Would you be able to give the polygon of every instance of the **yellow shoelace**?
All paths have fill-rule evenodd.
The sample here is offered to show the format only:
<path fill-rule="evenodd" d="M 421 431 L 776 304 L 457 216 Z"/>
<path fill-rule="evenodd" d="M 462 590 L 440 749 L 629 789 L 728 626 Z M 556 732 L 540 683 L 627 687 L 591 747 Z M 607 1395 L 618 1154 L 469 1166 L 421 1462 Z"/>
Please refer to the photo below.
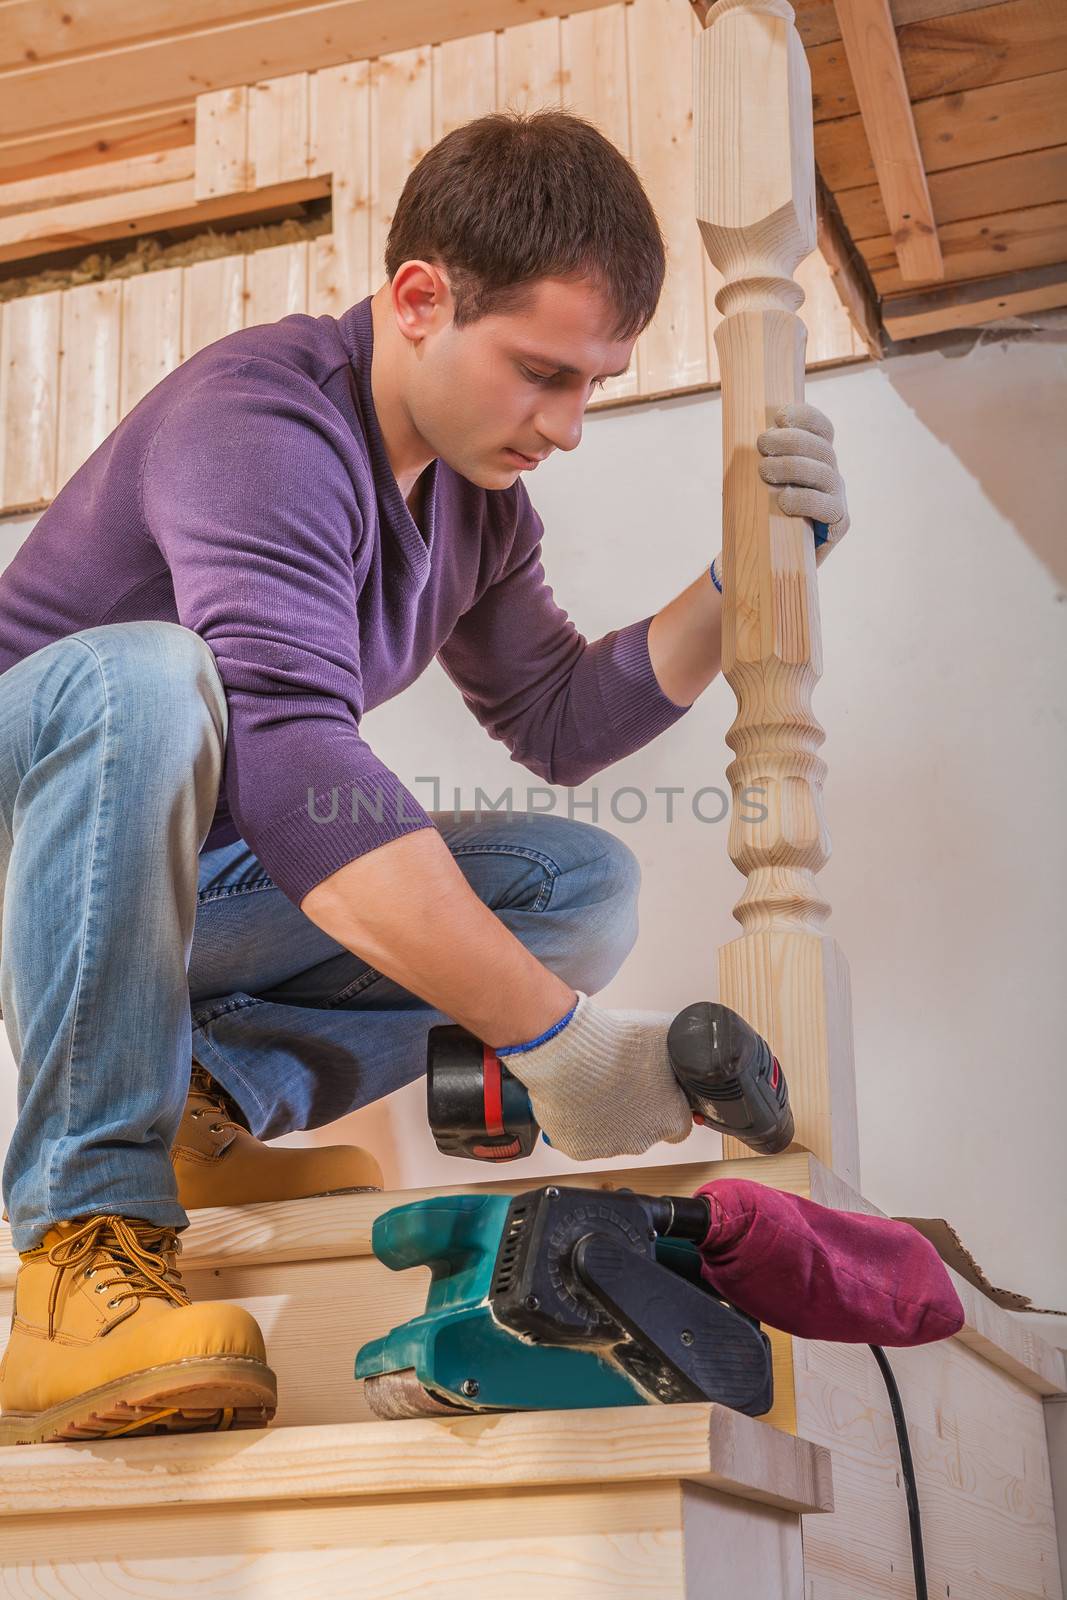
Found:
<path fill-rule="evenodd" d="M 164 1253 L 169 1248 L 181 1248 L 174 1229 L 145 1221 L 109 1214 L 91 1217 L 48 1249 L 49 1263 L 60 1268 L 50 1288 L 48 1338 L 53 1338 L 55 1309 L 64 1272 L 75 1267 L 96 1253 L 102 1253 L 105 1259 L 91 1269 L 93 1274 L 111 1269 L 118 1273 L 118 1277 L 101 1280 L 101 1284 L 116 1290 L 115 1299 L 150 1296 L 169 1299 L 180 1306 L 190 1304 L 188 1293 L 180 1281 L 170 1281 L 172 1271 Z"/>

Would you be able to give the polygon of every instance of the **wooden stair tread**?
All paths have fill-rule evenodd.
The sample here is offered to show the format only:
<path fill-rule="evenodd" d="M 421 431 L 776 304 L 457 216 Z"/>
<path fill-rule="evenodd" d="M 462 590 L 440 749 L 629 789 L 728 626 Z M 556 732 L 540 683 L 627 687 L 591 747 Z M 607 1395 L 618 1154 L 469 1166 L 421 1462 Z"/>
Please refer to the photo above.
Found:
<path fill-rule="evenodd" d="M 726 1407 L 701 1402 L 673 1405 L 487 1414 L 458 1419 L 429 1419 L 245 1430 L 0 1448 L 0 1518 L 78 1511 L 122 1511 L 161 1506 L 410 1495 L 570 1485 L 682 1480 L 797 1513 L 833 1510 L 830 1452 Z"/>
<path fill-rule="evenodd" d="M 189 1228 L 182 1233 L 181 1268 L 202 1270 L 371 1254 L 371 1232 L 375 1218 L 384 1211 L 436 1195 L 476 1193 L 517 1193 L 549 1183 L 612 1190 L 627 1188 L 640 1192 L 692 1194 L 703 1184 L 719 1177 L 755 1177 L 789 1193 L 808 1194 L 811 1155 L 801 1151 L 780 1156 L 618 1169 L 571 1170 L 549 1177 L 518 1173 L 508 1178 L 372 1193 L 353 1193 L 298 1200 L 192 1210 Z M 19 1263 L 7 1224 L 0 1223 L 0 1291 L 13 1287 Z"/>

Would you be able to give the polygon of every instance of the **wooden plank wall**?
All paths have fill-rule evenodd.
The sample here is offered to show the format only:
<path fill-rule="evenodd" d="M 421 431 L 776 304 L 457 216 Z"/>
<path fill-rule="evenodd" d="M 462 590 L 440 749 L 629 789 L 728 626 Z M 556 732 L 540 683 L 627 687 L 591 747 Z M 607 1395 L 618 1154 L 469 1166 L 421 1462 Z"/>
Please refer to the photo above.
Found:
<path fill-rule="evenodd" d="M 333 175 L 333 232 L 313 240 L 7 301 L 0 320 L 0 512 L 43 506 L 119 420 L 172 368 L 227 332 L 297 312 L 337 315 L 382 283 L 385 238 L 405 177 L 429 146 L 454 127 L 493 108 L 562 105 L 593 120 L 636 165 L 668 240 L 669 272 L 656 318 L 638 342 L 630 373 L 608 385 L 596 407 L 708 387 L 717 383 L 714 295 L 720 281 L 700 246 L 692 199 L 691 47 L 699 22 L 678 0 L 626 0 L 562 18 L 551 16 L 506 29 L 202 95 L 197 104 L 194 185 L 197 198 L 217 205 L 220 197 L 323 174 Z M 865 358 L 867 353 L 837 295 L 824 259 L 816 253 L 797 272 L 805 291 L 809 367 Z"/>

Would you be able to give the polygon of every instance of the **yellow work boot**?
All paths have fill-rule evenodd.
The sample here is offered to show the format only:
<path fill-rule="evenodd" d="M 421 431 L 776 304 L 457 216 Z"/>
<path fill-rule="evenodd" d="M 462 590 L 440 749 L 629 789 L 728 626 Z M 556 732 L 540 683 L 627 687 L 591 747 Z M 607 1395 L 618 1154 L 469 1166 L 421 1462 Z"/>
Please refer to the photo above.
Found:
<path fill-rule="evenodd" d="M 239 1119 L 240 1111 L 203 1066 L 193 1061 L 189 1096 L 171 1152 L 178 1188 L 178 1201 L 186 1211 L 204 1207 L 232 1206 L 352 1192 L 380 1192 L 384 1185 L 382 1170 L 373 1155 L 354 1144 L 304 1148 L 273 1148 L 258 1140 Z"/>
<path fill-rule="evenodd" d="M 262 1427 L 271 1421 L 277 1405 L 276 1376 L 267 1364 L 263 1336 L 253 1316 L 241 1307 L 221 1301 L 191 1302 L 174 1262 L 182 1247 L 175 1229 L 137 1218 L 108 1214 L 57 1222 L 36 1246 L 19 1254 L 10 1339 L 0 1366 L 0 1445 L 99 1439 L 142 1434 Z"/>

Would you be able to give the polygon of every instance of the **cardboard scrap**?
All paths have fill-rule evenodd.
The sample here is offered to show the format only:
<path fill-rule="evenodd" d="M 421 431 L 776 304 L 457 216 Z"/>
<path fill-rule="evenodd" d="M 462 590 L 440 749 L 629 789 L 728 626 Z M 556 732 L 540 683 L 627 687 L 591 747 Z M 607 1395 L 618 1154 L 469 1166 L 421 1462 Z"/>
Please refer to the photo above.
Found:
<path fill-rule="evenodd" d="M 1014 1291 L 994 1287 L 950 1223 L 940 1218 L 898 1217 L 894 1219 L 909 1224 L 922 1234 L 934 1245 L 943 1261 L 996 1304 L 1007 1310 L 1066 1316 L 1067 1312 L 1053 1308 L 1040 1308 L 1033 1305 L 1029 1297 Z"/>

